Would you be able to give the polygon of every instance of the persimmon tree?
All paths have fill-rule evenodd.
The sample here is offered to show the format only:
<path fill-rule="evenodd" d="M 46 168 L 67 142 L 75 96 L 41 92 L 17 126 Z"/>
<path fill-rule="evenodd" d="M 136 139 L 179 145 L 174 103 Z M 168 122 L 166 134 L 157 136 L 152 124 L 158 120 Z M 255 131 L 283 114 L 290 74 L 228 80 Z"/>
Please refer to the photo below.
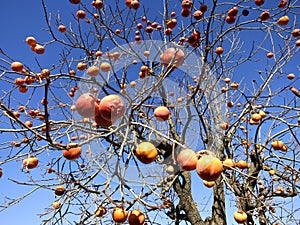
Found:
<path fill-rule="evenodd" d="M 41 224 L 104 224 L 113 223 L 146 224 L 193 224 L 197 225 L 241 223 L 246 224 L 299 224 L 299 128 L 300 124 L 298 59 L 300 42 L 299 11 L 300 6 L 297 0 L 268 1 L 258 0 L 249 0 L 233 2 L 217 0 L 207 1 L 150 1 L 126 0 L 65 1 L 58 4 L 72 4 L 72 10 L 68 16 L 47 10 L 49 1 L 41 0 L 41 9 L 44 13 L 45 31 L 49 41 L 41 43 L 38 37 L 28 36 L 24 41 L 36 62 L 35 67 L 27 64 L 26 59 L 16 60 L 17 56 L 1 48 L 1 116 L 1 157 L 0 161 L 2 178 L 14 183 L 20 188 L 27 185 L 34 188 L 29 193 L 1 203 L 1 211 L 11 207 L 38 189 L 45 189 L 53 193 L 53 199 L 41 214 Z M 49 58 L 48 65 L 40 65 L 39 56 L 59 47 L 59 59 L 54 64 Z M 17 178 L 6 173 L 6 169 L 14 162 L 19 162 L 22 171 L 16 170 Z M 210 199 L 205 205 L 198 197 L 206 194 Z M 199 187 L 194 191 L 193 184 Z"/>

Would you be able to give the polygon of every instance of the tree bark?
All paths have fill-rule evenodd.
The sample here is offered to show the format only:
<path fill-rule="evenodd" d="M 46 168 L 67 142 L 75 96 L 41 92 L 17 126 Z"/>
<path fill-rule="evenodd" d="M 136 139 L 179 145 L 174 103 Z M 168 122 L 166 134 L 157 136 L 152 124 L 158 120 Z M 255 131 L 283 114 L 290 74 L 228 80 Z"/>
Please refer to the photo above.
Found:
<path fill-rule="evenodd" d="M 182 181 L 179 180 L 181 179 L 177 179 L 174 183 L 174 188 L 177 193 L 180 200 L 178 206 L 177 205 L 179 214 L 181 210 L 183 210 L 187 219 L 191 224 L 196 225 L 206 225 L 206 221 L 203 221 L 197 208 L 197 204 L 194 202 L 191 191 L 191 176 L 190 172 L 186 171 L 183 171 L 181 175 Z M 179 216 L 179 220 L 181 216 L 182 215 L 177 215 L 177 220 Z"/>
<path fill-rule="evenodd" d="M 216 183 L 214 187 L 214 197 L 212 211 L 212 222 L 211 224 L 225 225 L 227 224 L 226 220 L 226 216 L 225 199 L 224 185 L 223 181 L 219 178 L 216 182 Z"/>

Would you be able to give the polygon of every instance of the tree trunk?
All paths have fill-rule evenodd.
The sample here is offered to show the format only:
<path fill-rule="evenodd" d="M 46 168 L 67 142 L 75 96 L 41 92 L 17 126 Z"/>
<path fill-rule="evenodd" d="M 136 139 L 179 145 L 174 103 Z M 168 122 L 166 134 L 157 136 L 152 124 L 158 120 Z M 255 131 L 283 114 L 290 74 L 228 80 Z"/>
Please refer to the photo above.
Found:
<path fill-rule="evenodd" d="M 191 189 L 191 176 L 190 172 L 186 171 L 181 174 L 181 179 L 177 179 L 174 183 L 174 188 L 180 199 L 179 203 L 177 207 L 177 211 L 176 222 L 177 220 L 179 225 L 179 219 L 185 219 L 193 225 L 212 225 L 216 224 L 221 225 L 226 225 L 225 201 L 224 185 L 221 179 L 218 180 L 214 188 L 214 201 L 212 209 L 212 217 L 207 219 L 203 220 L 198 210 L 197 205 L 194 201 L 192 196 Z M 179 214 L 182 209 L 186 213 L 183 215 Z"/>
<path fill-rule="evenodd" d="M 216 182 L 215 186 L 214 187 L 214 197 L 212 211 L 212 223 L 210 224 L 226 225 L 226 217 L 225 202 L 225 198 L 224 185 L 223 181 L 219 178 Z"/>
<path fill-rule="evenodd" d="M 177 214 L 176 219 L 177 221 L 180 220 L 183 215 L 179 214 L 182 209 L 185 213 L 185 215 L 184 215 L 189 222 L 194 225 L 205 225 L 207 224 L 203 221 L 197 208 L 197 204 L 194 202 L 191 191 L 191 176 L 190 172 L 186 171 L 185 171 L 181 173 L 182 183 L 178 178 L 174 183 L 174 188 L 178 195 L 180 200 L 178 206 Z"/>

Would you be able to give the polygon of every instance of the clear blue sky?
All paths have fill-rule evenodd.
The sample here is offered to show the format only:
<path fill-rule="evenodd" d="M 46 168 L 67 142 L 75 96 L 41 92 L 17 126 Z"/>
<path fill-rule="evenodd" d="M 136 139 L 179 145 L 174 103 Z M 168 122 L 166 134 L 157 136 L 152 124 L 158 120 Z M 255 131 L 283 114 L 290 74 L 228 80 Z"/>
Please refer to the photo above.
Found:
<path fill-rule="evenodd" d="M 0 22 L 2 33 L 0 37 L 0 48 L 7 52 L 17 60 L 23 61 L 33 69 L 38 68 L 33 58 L 37 57 L 28 47 L 24 41 L 27 36 L 33 36 L 37 37 L 39 41 L 43 42 L 51 40 L 47 33 L 43 28 L 46 28 L 44 17 L 40 0 L 29 0 L 25 1 L 19 0 L 2 0 L 1 5 L 2 11 L 0 15 Z M 35 214 L 43 213 L 45 208 L 51 205 L 54 200 L 54 194 L 48 191 L 36 191 L 33 195 L 5 211 L 0 213 L 0 220 L 4 223 L 9 223 L 10 225 L 31 224 L 35 225 L 40 223 L 40 218 Z M 3 176 L 0 180 L 0 200 L 5 195 L 11 197 L 15 197 L 32 189 L 25 187 L 20 188 L 6 180 L 10 177 L 15 178 L 25 177 L 24 174 L 17 174 L 21 168 L 21 162 L 10 163 L 9 166 L 3 166 L 4 172 Z M 49 12 L 57 13 L 60 12 L 63 21 L 68 21 L 70 12 L 76 12 L 77 6 L 69 4 L 68 0 L 46 0 Z M 49 67 L 52 63 L 56 63 L 59 58 L 55 47 L 46 49 L 47 54 L 37 56 L 40 63 L 44 66 Z M 198 190 L 199 185 L 208 195 L 210 192 L 203 188 L 202 181 L 195 179 L 194 186 L 194 190 Z M 161 2 L 161 0 L 151 0 L 153 1 L 144 0 L 148 6 L 154 7 L 156 2 Z M 195 199 L 200 201 L 204 195 L 195 193 Z M 299 72 L 296 67 L 291 67 L 290 72 L 297 73 Z M 236 71 L 241 73 L 237 79 L 242 79 L 243 75 L 243 71 Z M 32 173 L 33 176 L 39 173 L 39 168 L 37 171 Z M 152 8 L 153 12 L 157 14 L 157 11 Z M 91 1 L 85 1 L 89 5 Z"/>

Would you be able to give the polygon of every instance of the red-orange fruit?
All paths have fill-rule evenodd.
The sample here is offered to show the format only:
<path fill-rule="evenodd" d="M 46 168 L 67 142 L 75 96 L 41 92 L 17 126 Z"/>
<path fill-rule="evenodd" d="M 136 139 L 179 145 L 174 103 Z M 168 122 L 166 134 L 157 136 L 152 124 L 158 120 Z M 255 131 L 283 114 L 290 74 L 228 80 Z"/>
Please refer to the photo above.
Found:
<path fill-rule="evenodd" d="M 57 186 L 54 191 L 55 194 L 59 196 L 63 195 L 64 194 L 66 190 L 64 186 Z"/>
<path fill-rule="evenodd" d="M 11 63 L 11 69 L 16 72 L 21 72 L 23 68 L 23 64 L 20 62 L 15 62 Z"/>
<path fill-rule="evenodd" d="M 34 52 L 36 52 L 38 54 L 44 54 L 45 50 L 45 47 L 41 45 L 37 44 L 36 44 L 34 48 Z"/>
<path fill-rule="evenodd" d="M 169 109 L 167 107 L 163 106 L 161 106 L 157 107 L 154 111 L 154 115 L 158 121 L 164 121 L 168 120 L 170 113 Z"/>
<path fill-rule="evenodd" d="M 26 121 L 25 124 L 26 126 L 31 127 L 33 126 L 33 122 L 31 121 Z"/>
<path fill-rule="evenodd" d="M 182 8 L 185 9 L 190 9 L 192 5 L 192 2 L 189 0 L 183 0 L 181 4 Z"/>
<path fill-rule="evenodd" d="M 76 14 L 79 19 L 83 19 L 87 16 L 86 15 L 85 11 L 81 10 L 78 10 Z"/>
<path fill-rule="evenodd" d="M 284 144 L 281 150 L 285 152 L 288 151 L 288 146 L 285 144 Z"/>
<path fill-rule="evenodd" d="M 177 24 L 177 20 L 174 18 L 171 19 L 166 22 L 167 27 L 171 29 L 175 28 Z"/>
<path fill-rule="evenodd" d="M 107 212 L 106 208 L 101 206 L 99 207 L 98 208 L 95 212 L 95 214 L 94 212 L 95 217 L 100 217 L 104 216 Z"/>
<path fill-rule="evenodd" d="M 19 91 L 22 93 L 26 93 L 28 90 L 28 86 L 24 85 L 22 85 L 18 87 Z"/>
<path fill-rule="evenodd" d="M 188 17 L 191 13 L 190 9 L 182 9 L 181 14 L 183 17 Z"/>
<path fill-rule="evenodd" d="M 133 0 L 126 0 L 125 3 L 127 7 L 131 8 L 131 1 Z"/>
<path fill-rule="evenodd" d="M 195 152 L 191 149 L 183 149 L 177 156 L 177 160 L 182 169 L 188 171 L 195 170 L 196 168 L 197 163 L 198 159 Z"/>
<path fill-rule="evenodd" d="M 286 6 L 287 2 L 287 0 L 280 0 L 279 4 L 278 5 L 279 8 L 284 8 Z"/>
<path fill-rule="evenodd" d="M 151 34 L 154 30 L 152 26 L 147 26 L 145 29 L 145 31 L 149 34 Z"/>
<path fill-rule="evenodd" d="M 299 29 L 294 29 L 292 32 L 292 36 L 295 38 L 299 38 L 300 36 L 300 29 L 298 28 Z"/>
<path fill-rule="evenodd" d="M 231 108 L 232 107 L 234 106 L 234 102 L 230 101 L 231 102 L 227 102 L 227 106 Z"/>
<path fill-rule="evenodd" d="M 289 22 L 289 17 L 286 15 L 281 17 L 277 20 L 277 23 L 281 26 L 286 26 Z"/>
<path fill-rule="evenodd" d="M 203 183 L 206 187 L 211 188 L 215 185 L 215 181 L 209 181 L 203 180 Z"/>
<path fill-rule="evenodd" d="M 247 215 L 244 211 L 240 210 L 236 211 L 234 214 L 234 218 L 237 223 L 242 224 L 246 222 L 247 220 Z"/>
<path fill-rule="evenodd" d="M 94 77 L 100 74 L 100 71 L 98 67 L 96 66 L 92 66 L 88 68 L 86 73 L 90 76 L 93 77 Z"/>
<path fill-rule="evenodd" d="M 61 206 L 60 202 L 58 201 L 56 201 L 52 203 L 53 208 L 56 209 L 60 208 Z"/>
<path fill-rule="evenodd" d="M 132 0 L 131 3 L 131 8 L 135 9 L 136 11 L 140 6 L 140 2 L 137 0 Z"/>
<path fill-rule="evenodd" d="M 84 62 L 79 62 L 77 65 L 77 69 L 80 70 L 84 70 L 88 67 L 87 66 Z"/>
<path fill-rule="evenodd" d="M 110 71 L 111 66 L 110 65 L 108 62 L 102 62 L 100 65 L 100 69 L 102 72 L 106 72 Z"/>
<path fill-rule="evenodd" d="M 14 81 L 15 84 L 19 86 L 23 85 L 25 82 L 26 81 L 22 78 L 16 78 Z"/>
<path fill-rule="evenodd" d="M 128 217 L 128 221 L 129 225 L 143 225 L 145 220 L 145 217 L 144 213 L 140 210 L 133 210 L 129 213 Z"/>
<path fill-rule="evenodd" d="M 228 16 L 231 17 L 235 17 L 236 16 L 238 12 L 238 8 L 236 7 L 234 7 L 228 11 Z"/>
<path fill-rule="evenodd" d="M 193 14 L 194 19 L 196 20 L 200 20 L 203 16 L 203 12 L 199 10 L 196 10 Z"/>
<path fill-rule="evenodd" d="M 148 142 L 141 142 L 137 147 L 135 153 L 136 157 L 143 163 L 148 164 L 156 160 L 157 156 L 158 156 L 158 152 L 156 148 L 152 143 Z"/>
<path fill-rule="evenodd" d="M 41 72 L 40 77 L 43 78 L 48 78 L 50 75 L 50 70 L 48 69 L 43 69 Z"/>
<path fill-rule="evenodd" d="M 295 78 L 295 75 L 292 73 L 291 73 L 287 75 L 287 78 L 291 80 Z"/>
<path fill-rule="evenodd" d="M 224 78 L 224 82 L 228 84 L 229 83 L 231 82 L 231 79 L 227 77 L 228 78 Z"/>
<path fill-rule="evenodd" d="M 172 67 L 173 66 L 177 68 L 180 67 L 183 63 L 185 55 L 181 49 L 171 47 L 171 48 L 166 49 L 160 57 L 161 62 L 166 66 L 167 66 L 172 63 Z"/>
<path fill-rule="evenodd" d="M 70 3 L 75 4 L 79 4 L 80 2 L 80 0 L 69 0 Z"/>
<path fill-rule="evenodd" d="M 96 104 L 95 107 L 95 118 L 94 118 L 97 125 L 104 128 L 110 127 L 115 121 L 107 120 L 102 117 L 99 111 L 99 105 L 98 103 L 94 103 Z"/>
<path fill-rule="evenodd" d="M 93 6 L 98 9 L 101 9 L 103 6 L 103 1 L 101 0 L 97 0 L 93 1 Z"/>
<path fill-rule="evenodd" d="M 224 51 L 223 47 L 220 46 L 216 48 L 215 51 L 218 55 L 222 54 Z"/>
<path fill-rule="evenodd" d="M 76 109 L 79 114 L 80 115 L 84 117 L 89 118 L 94 117 L 95 113 L 95 98 L 89 93 L 84 93 L 78 98 L 75 104 Z"/>
<path fill-rule="evenodd" d="M 30 36 L 31 37 L 27 37 L 25 41 L 29 46 L 35 46 L 37 43 L 35 38 Z"/>
<path fill-rule="evenodd" d="M 274 150 L 282 150 L 284 145 L 284 143 L 280 140 L 277 140 L 273 141 L 271 145 Z"/>
<path fill-rule="evenodd" d="M 249 14 L 249 10 L 244 9 L 242 12 L 243 17 L 244 16 L 248 16 Z"/>
<path fill-rule="evenodd" d="M 99 107 L 99 112 L 103 118 L 109 121 L 114 121 L 123 116 L 125 109 L 125 104 L 121 97 L 120 97 L 117 95 L 113 94 L 105 96 L 100 102 Z"/>
<path fill-rule="evenodd" d="M 260 114 L 261 118 L 265 118 L 266 116 L 266 112 L 262 110 L 259 110 L 259 116 Z"/>
<path fill-rule="evenodd" d="M 117 223 L 123 223 L 127 220 L 128 214 L 128 213 L 125 209 L 117 207 L 117 208 L 114 209 L 112 215 L 113 220 Z"/>
<path fill-rule="evenodd" d="M 102 51 L 96 51 L 95 56 L 98 57 L 102 57 L 103 53 Z"/>
<path fill-rule="evenodd" d="M 32 169 L 37 167 L 38 163 L 38 158 L 36 157 L 27 157 L 29 158 L 25 158 L 23 161 L 23 165 L 27 167 L 28 169 Z"/>
<path fill-rule="evenodd" d="M 262 21 L 266 21 L 266 20 L 270 19 L 270 12 L 266 11 L 263 12 L 259 15 L 261 16 L 259 16 Z"/>
<path fill-rule="evenodd" d="M 239 85 L 239 83 L 235 82 L 234 82 L 230 84 L 230 87 L 233 89 L 238 89 Z"/>
<path fill-rule="evenodd" d="M 261 116 L 259 113 L 253 113 L 252 116 L 252 120 L 256 122 L 260 121 L 262 117 Z"/>
<path fill-rule="evenodd" d="M 227 122 L 223 122 L 220 124 L 220 128 L 223 130 L 227 130 L 229 128 L 229 124 Z"/>
<path fill-rule="evenodd" d="M 255 4 L 258 6 L 260 6 L 264 4 L 264 0 L 255 0 Z"/>
<path fill-rule="evenodd" d="M 18 111 L 14 111 L 13 114 L 16 118 L 19 118 L 20 117 L 20 113 Z"/>
<path fill-rule="evenodd" d="M 233 17 L 227 16 L 226 19 L 225 19 L 228 24 L 232 24 L 236 21 L 236 17 L 235 16 Z"/>
<path fill-rule="evenodd" d="M 228 158 L 224 160 L 223 163 L 224 168 L 230 170 L 235 167 L 235 163 L 233 159 Z"/>
<path fill-rule="evenodd" d="M 241 169 L 245 169 L 248 168 L 248 163 L 244 160 L 239 160 L 237 164 L 237 167 Z"/>
<path fill-rule="evenodd" d="M 59 25 L 58 27 L 58 31 L 62 33 L 66 31 L 66 26 L 64 25 Z"/>
<path fill-rule="evenodd" d="M 36 78 L 32 76 L 26 76 L 24 79 L 25 83 L 28 85 L 29 85 L 35 82 Z"/>
<path fill-rule="evenodd" d="M 71 160 L 75 160 L 79 158 L 82 152 L 82 149 L 79 147 L 73 147 L 75 148 L 71 148 L 67 150 L 63 150 L 63 155 L 66 159 Z"/>
<path fill-rule="evenodd" d="M 205 12 L 208 10 L 208 6 L 205 4 L 201 4 L 200 7 L 200 11 L 204 13 Z"/>
<path fill-rule="evenodd" d="M 271 58 L 275 55 L 271 52 L 267 53 L 267 58 Z"/>
<path fill-rule="evenodd" d="M 69 75 L 74 76 L 76 73 L 76 71 L 74 70 L 70 70 L 69 73 Z"/>
<path fill-rule="evenodd" d="M 215 181 L 220 177 L 222 172 L 223 166 L 220 160 L 217 158 L 213 156 L 209 155 L 203 155 L 198 161 L 196 167 L 197 174 L 204 180 L 211 181 Z"/>

